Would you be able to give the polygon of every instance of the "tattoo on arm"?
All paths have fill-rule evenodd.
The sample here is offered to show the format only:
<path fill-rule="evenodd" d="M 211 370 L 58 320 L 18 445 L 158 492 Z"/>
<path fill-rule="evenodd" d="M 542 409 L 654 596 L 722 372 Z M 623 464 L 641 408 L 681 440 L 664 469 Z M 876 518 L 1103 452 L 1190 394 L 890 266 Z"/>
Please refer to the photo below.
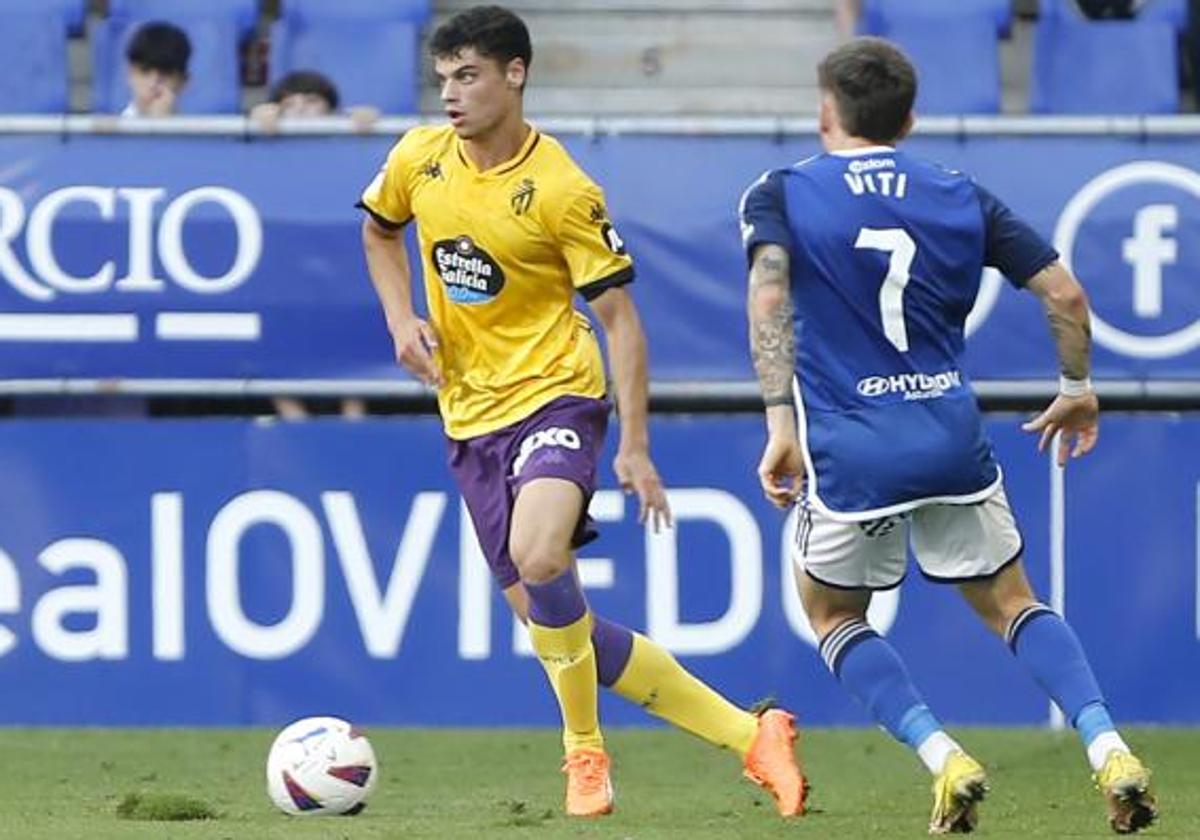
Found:
<path fill-rule="evenodd" d="M 755 252 L 749 278 L 749 309 L 751 352 L 764 400 L 768 405 L 790 402 L 795 361 L 795 342 L 789 272 L 789 258 L 787 252 L 779 245 L 762 245 Z"/>
<path fill-rule="evenodd" d="M 1090 325 L 1086 320 L 1081 323 L 1060 313 L 1051 312 L 1048 316 L 1050 327 L 1058 351 L 1061 374 L 1072 379 L 1082 379 L 1087 377 L 1089 372 Z"/>
<path fill-rule="evenodd" d="M 1044 292 L 1043 299 L 1051 333 L 1057 351 L 1061 374 L 1072 379 L 1083 379 L 1089 375 L 1091 338 L 1090 317 L 1085 299 Z M 1049 286 L 1053 278 L 1052 273 L 1064 271 L 1057 262 L 1039 272 L 1030 282 L 1036 285 Z"/>

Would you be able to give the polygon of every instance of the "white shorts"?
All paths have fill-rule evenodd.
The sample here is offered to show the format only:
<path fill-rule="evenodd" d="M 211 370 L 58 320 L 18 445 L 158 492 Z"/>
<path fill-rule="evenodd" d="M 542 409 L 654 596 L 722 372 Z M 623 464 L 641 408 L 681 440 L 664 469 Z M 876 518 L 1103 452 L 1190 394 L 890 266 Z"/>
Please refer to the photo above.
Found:
<path fill-rule="evenodd" d="M 858 522 L 836 521 L 807 505 L 801 509 L 793 547 L 793 561 L 814 580 L 837 588 L 882 590 L 898 586 L 905 574 L 909 543 L 922 573 L 933 581 L 954 583 L 988 577 L 1019 557 L 1023 544 L 1002 486 L 984 501 L 968 505 L 932 504 L 899 514 Z"/>

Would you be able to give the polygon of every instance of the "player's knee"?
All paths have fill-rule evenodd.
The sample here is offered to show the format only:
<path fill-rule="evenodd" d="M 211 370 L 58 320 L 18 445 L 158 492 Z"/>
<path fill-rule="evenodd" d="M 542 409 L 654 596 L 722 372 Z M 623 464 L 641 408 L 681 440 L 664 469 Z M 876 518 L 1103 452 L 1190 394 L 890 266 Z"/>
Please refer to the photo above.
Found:
<path fill-rule="evenodd" d="M 1037 601 L 1031 594 L 1014 588 L 996 585 L 976 587 L 967 597 L 979 617 L 993 632 L 1003 637 L 1012 621 L 1017 615 Z"/>
<path fill-rule="evenodd" d="M 543 535 L 535 534 L 523 538 L 516 535 L 510 540 L 510 553 L 523 581 L 531 583 L 541 583 L 556 578 L 569 568 L 571 556 L 569 548 Z"/>
<path fill-rule="evenodd" d="M 837 606 L 811 605 L 807 611 L 810 624 L 817 638 L 822 640 L 841 625 L 849 621 L 860 621 L 865 620 L 865 610 L 850 609 L 843 606 Z"/>

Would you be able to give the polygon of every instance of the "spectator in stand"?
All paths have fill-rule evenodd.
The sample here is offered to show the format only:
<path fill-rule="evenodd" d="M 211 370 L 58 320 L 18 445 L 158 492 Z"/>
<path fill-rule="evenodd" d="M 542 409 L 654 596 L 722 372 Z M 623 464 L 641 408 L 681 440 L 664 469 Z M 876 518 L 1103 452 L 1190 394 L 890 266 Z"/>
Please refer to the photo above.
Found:
<path fill-rule="evenodd" d="M 320 404 L 310 404 L 297 397 L 289 396 L 276 396 L 271 399 L 272 405 L 278 417 L 287 421 L 304 420 L 316 414 L 326 413 Z M 365 399 L 358 397 L 346 397 L 337 402 L 337 412 L 342 418 L 350 420 L 360 420 L 367 416 L 368 412 Z"/>
<path fill-rule="evenodd" d="M 160 21 L 143 24 L 135 33 L 126 50 L 128 83 L 131 91 L 131 100 L 121 116 L 152 117 L 172 116 L 176 111 L 177 99 L 188 82 L 188 66 L 191 56 L 191 44 L 185 32 L 175 25 Z"/>
<path fill-rule="evenodd" d="M 836 23 L 839 34 L 843 37 L 851 37 L 855 34 L 858 20 L 861 13 L 861 0 L 834 0 L 834 10 Z"/>
<path fill-rule="evenodd" d="M 340 94 L 330 79 L 316 71 L 301 70 L 290 73 L 278 81 L 270 91 L 269 100 L 254 107 L 250 113 L 251 120 L 264 132 L 275 133 L 283 120 L 317 118 L 337 114 L 340 104 Z M 277 416 L 285 420 L 301 420 L 312 416 L 315 407 L 298 397 L 282 395 L 271 398 Z M 364 106 L 350 109 L 347 113 L 358 131 L 370 131 L 379 117 L 378 109 Z M 345 398 L 340 401 L 340 415 L 348 419 L 360 419 L 367 414 L 365 402 L 362 398 Z"/>
<path fill-rule="evenodd" d="M 1188 7 L 1188 19 L 1184 47 L 1190 74 L 1191 83 L 1196 106 L 1196 110 L 1200 110 L 1200 0 L 1189 0 Z"/>
<path fill-rule="evenodd" d="M 263 132 L 277 132 L 281 120 L 313 118 L 333 115 L 339 113 L 340 98 L 338 90 L 331 80 L 319 72 L 308 70 L 301 70 L 290 73 L 279 80 L 272 89 L 268 101 L 252 108 L 250 118 Z M 346 112 L 357 131 L 369 131 L 380 117 L 378 109 L 368 106 L 355 106 Z"/>
<path fill-rule="evenodd" d="M 1139 7 L 1143 5 L 1146 0 L 1075 0 L 1082 13 L 1090 19 L 1129 19 L 1135 16 Z"/>

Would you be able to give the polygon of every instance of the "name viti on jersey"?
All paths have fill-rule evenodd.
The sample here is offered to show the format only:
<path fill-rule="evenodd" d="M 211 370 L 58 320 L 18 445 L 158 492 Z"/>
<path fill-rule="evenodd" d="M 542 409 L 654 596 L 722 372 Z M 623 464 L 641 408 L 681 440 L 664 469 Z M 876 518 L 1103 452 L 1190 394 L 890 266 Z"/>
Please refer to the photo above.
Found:
<path fill-rule="evenodd" d="M 432 250 L 433 262 L 451 300 L 457 303 L 480 303 L 494 299 L 503 287 L 505 280 L 502 269 L 490 255 L 465 235 L 452 240 L 442 240 L 435 243 Z"/>
<path fill-rule="evenodd" d="M 881 397 L 893 394 L 902 394 L 905 400 L 931 399 L 943 396 L 948 391 L 962 387 L 962 380 L 960 371 L 953 369 L 935 374 L 915 373 L 896 374 L 885 376 L 870 376 L 860 379 L 857 385 L 857 392 L 866 397 Z"/>
<path fill-rule="evenodd" d="M 894 171 L 897 163 L 891 158 L 868 158 L 850 161 L 843 176 L 849 188 L 854 195 L 875 194 L 903 199 L 906 195 L 908 178 L 906 173 Z"/>

